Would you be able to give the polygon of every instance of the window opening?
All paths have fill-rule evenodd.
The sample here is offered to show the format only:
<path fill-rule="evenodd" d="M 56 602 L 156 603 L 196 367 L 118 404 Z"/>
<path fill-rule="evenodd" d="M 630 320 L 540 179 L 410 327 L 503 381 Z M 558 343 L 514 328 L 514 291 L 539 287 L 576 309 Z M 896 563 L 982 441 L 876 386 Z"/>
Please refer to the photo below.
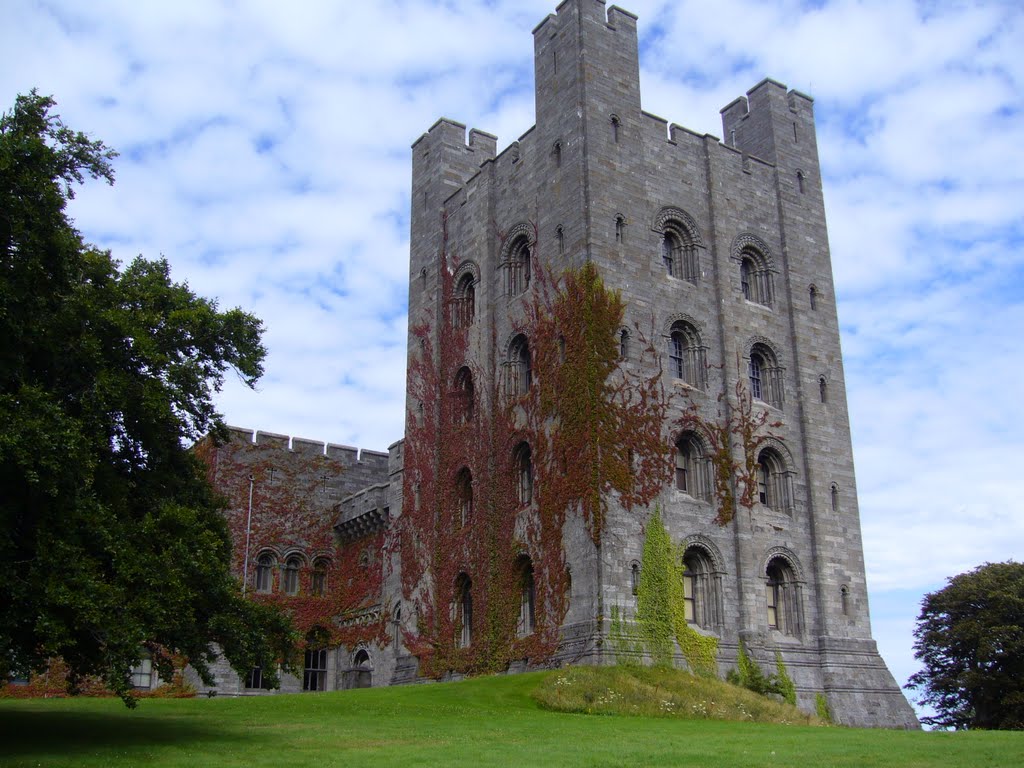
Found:
<path fill-rule="evenodd" d="M 326 690 L 327 656 L 327 648 L 312 648 L 305 651 L 303 686 L 303 691 L 321 691 Z"/>
<path fill-rule="evenodd" d="M 286 594 L 295 596 L 294 595 L 298 594 L 299 588 L 299 574 L 300 562 L 298 557 L 292 556 L 287 559 L 284 570 L 283 589 Z"/>
<path fill-rule="evenodd" d="M 273 586 L 273 577 L 274 557 L 267 553 L 260 555 L 257 561 L 256 576 L 256 591 L 260 593 L 271 593 Z"/>
<path fill-rule="evenodd" d="M 525 506 L 532 502 L 533 486 L 532 456 L 530 446 L 522 442 L 516 450 L 515 459 L 515 464 L 517 476 L 517 493 L 520 504 Z"/>

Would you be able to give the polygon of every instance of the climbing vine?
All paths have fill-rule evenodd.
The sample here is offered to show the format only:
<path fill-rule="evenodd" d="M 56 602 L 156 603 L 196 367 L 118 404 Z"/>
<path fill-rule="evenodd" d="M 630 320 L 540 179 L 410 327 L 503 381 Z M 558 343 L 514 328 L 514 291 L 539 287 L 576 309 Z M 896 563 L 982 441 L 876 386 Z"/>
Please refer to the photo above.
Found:
<path fill-rule="evenodd" d="M 735 382 L 732 393 L 722 392 L 717 399 L 718 406 L 714 419 L 705 418 L 697 404 L 692 402 L 687 405 L 677 423 L 678 429 L 695 431 L 707 440 L 712 471 L 713 498 L 717 507 L 715 523 L 724 527 L 734 519 L 738 506 L 751 511 L 758 499 L 758 455 L 760 448 L 775 437 L 774 430 L 782 426 L 782 422 L 774 419 L 768 409 L 755 403 L 745 382 L 741 378 Z"/>
<path fill-rule="evenodd" d="M 568 607 L 569 578 L 562 543 L 567 514 L 579 515 L 599 547 L 612 494 L 626 509 L 649 503 L 664 485 L 670 467 L 661 432 L 666 413 L 659 372 L 645 378 L 622 367 L 617 337 L 623 323 L 624 305 L 619 294 L 606 288 L 592 263 L 555 275 L 533 253 L 533 285 L 509 308 L 514 332 L 529 340 L 530 386 L 515 378 L 516 371 L 500 360 L 483 362 L 472 353 L 471 337 L 479 348 L 499 349 L 494 324 L 468 322 L 462 299 L 455 295 L 454 277 L 460 257 L 448 251 L 447 221 L 443 218 L 438 268 L 441 312 L 431 312 L 410 327 L 414 347 L 409 362 L 409 400 L 404 461 L 403 511 L 393 542 L 401 559 L 403 597 L 416 607 L 416 628 L 405 637 L 405 644 L 420 660 L 421 674 L 498 671 L 519 658 L 540 664 L 558 648 L 559 629 Z M 648 344 L 641 354 L 654 354 Z"/>
<path fill-rule="evenodd" d="M 716 669 L 718 642 L 716 638 L 703 635 L 687 623 L 681 547 L 673 544 L 662 522 L 660 511 L 657 507 L 647 525 L 637 597 L 636 622 L 647 651 L 655 665 L 671 666 L 674 653 L 674 644 L 678 644 L 689 667 L 695 673 L 713 675 Z"/>
<path fill-rule="evenodd" d="M 337 499 L 326 492 L 324 478 L 338 478 L 346 471 L 343 462 L 322 454 L 303 454 L 274 443 L 258 444 L 235 439 L 219 447 L 206 440 L 195 449 L 208 466 L 212 483 L 227 499 L 225 517 L 234 543 L 231 566 L 240 579 L 245 577 L 248 597 L 256 602 L 277 604 L 291 616 L 293 626 L 308 645 L 318 647 L 344 645 L 350 648 L 361 643 L 385 644 L 389 614 L 379 605 L 385 564 L 382 559 L 384 530 L 369 533 L 357 539 L 338 544 L 334 528 Z M 302 553 L 295 594 L 286 594 L 282 578 L 284 562 L 277 560 L 270 576 L 270 588 L 264 592 L 254 591 L 258 555 L 267 549 L 283 556 L 292 551 Z M 314 564 L 320 557 L 327 567 L 317 575 Z"/>

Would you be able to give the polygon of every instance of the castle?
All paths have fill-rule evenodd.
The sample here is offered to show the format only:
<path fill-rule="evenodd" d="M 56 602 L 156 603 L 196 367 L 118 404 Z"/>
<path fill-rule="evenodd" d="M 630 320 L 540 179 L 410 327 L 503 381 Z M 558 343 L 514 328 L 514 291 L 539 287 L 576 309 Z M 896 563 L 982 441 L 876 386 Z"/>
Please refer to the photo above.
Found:
<path fill-rule="evenodd" d="M 740 643 L 767 668 L 780 653 L 806 710 L 823 694 L 840 724 L 916 728 L 918 722 L 872 641 L 841 352 L 811 98 L 767 78 L 722 110 L 723 140 L 672 124 L 641 109 L 636 16 L 598 0 L 566 0 L 535 28 L 536 124 L 498 155 L 495 136 L 441 119 L 413 144 L 406 438 L 380 453 L 237 429 L 230 444 L 205 449 L 214 483 L 229 499 L 236 569 L 255 598 L 282 602 L 308 634 L 303 679 L 285 676 L 284 690 L 324 690 L 564 663 L 608 663 L 645 652 L 621 639 L 634 631 L 646 528 L 656 509 L 680 554 L 688 630 L 710 641 L 718 674 L 735 666 Z M 263 688 L 259 669 L 242 679 L 224 665 L 216 669 L 218 691 L 255 694 Z M 693 665 L 683 648 L 676 648 L 675 663 Z"/>

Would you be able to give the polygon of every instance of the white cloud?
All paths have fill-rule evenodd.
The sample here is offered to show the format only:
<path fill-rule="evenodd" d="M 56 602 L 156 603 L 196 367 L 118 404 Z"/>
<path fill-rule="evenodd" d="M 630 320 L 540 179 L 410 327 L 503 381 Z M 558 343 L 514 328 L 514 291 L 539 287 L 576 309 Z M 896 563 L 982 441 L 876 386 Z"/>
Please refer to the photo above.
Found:
<path fill-rule="evenodd" d="M 0 34 L 0 97 L 5 105 L 33 86 L 55 95 L 66 122 L 121 149 L 117 186 L 83 188 L 71 209 L 86 237 L 123 259 L 166 254 L 178 279 L 227 306 L 242 305 L 267 321 L 267 374 L 255 394 L 229 381 L 219 402 L 231 423 L 382 450 L 402 434 L 410 144 L 441 115 L 498 134 L 503 147 L 533 124 L 531 29 L 555 8 L 555 0 L 342 3 L 214 2 L 144 3 L 9 0 Z M 1024 317 L 1024 236 L 1021 201 L 1024 197 L 1024 58 L 1017 53 L 1024 17 L 1016 2 L 929 3 L 895 0 L 664 2 L 622 2 L 641 19 L 643 107 L 674 122 L 718 136 L 720 109 L 767 75 L 814 95 L 856 454 L 869 581 L 886 613 L 875 627 L 905 680 L 915 599 L 957 571 L 1024 552 L 1024 524 L 1014 512 L 1011 484 L 1024 451 L 1015 386 L 1024 376 L 1018 337 Z"/>

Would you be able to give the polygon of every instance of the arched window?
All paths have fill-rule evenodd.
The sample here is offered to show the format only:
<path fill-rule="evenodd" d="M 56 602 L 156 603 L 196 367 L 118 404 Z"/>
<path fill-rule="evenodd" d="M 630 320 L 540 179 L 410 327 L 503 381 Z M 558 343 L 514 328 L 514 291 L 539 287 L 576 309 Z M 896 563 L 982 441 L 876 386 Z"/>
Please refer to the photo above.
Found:
<path fill-rule="evenodd" d="M 756 469 L 757 477 L 758 501 L 766 507 L 781 512 L 791 512 L 791 504 L 790 475 L 780 454 L 774 448 L 764 448 L 758 456 Z"/>
<path fill-rule="evenodd" d="M 472 581 L 466 573 L 460 573 L 456 580 L 453 607 L 453 621 L 455 629 L 455 634 L 456 645 L 461 648 L 466 648 L 470 647 L 472 639 Z"/>
<path fill-rule="evenodd" d="M 620 139 L 621 126 L 619 117 L 615 115 L 611 115 L 610 120 L 613 143 L 618 143 Z"/>
<path fill-rule="evenodd" d="M 798 170 L 796 174 L 797 183 L 798 191 L 801 195 L 805 193 L 805 178 L 803 172 Z"/>
<path fill-rule="evenodd" d="M 615 221 L 615 240 L 618 244 L 624 242 L 625 229 L 626 223 L 625 218 L 621 215 L 617 215 Z"/>
<path fill-rule="evenodd" d="M 783 557 L 774 557 L 769 562 L 765 570 L 766 610 L 768 627 L 787 635 L 798 636 L 802 633 L 802 590 L 791 564 Z"/>
<path fill-rule="evenodd" d="M 273 589 L 273 572 L 275 564 L 275 559 L 273 555 L 269 553 L 262 553 L 257 560 L 255 583 L 256 591 L 260 593 L 270 593 Z"/>
<path fill-rule="evenodd" d="M 520 294 L 528 288 L 531 275 L 531 245 L 526 235 L 520 235 L 512 243 L 507 253 L 503 267 L 505 276 L 505 287 L 507 296 L 515 296 Z"/>
<path fill-rule="evenodd" d="M 832 483 L 830 490 L 831 503 L 831 507 L 834 512 L 839 510 L 839 489 L 837 483 Z"/>
<path fill-rule="evenodd" d="M 715 574 L 709 554 L 701 546 L 688 546 L 683 555 L 683 572 L 684 614 L 687 622 L 703 628 L 711 628 L 718 624 L 720 595 L 719 582 L 719 574 Z"/>
<path fill-rule="evenodd" d="M 619 335 L 619 356 L 620 360 L 629 360 L 629 349 L 630 335 L 628 330 L 622 329 Z"/>
<path fill-rule="evenodd" d="M 764 256 L 752 247 L 743 248 L 739 258 L 740 268 L 740 284 L 743 297 L 748 301 L 766 306 L 772 306 L 774 296 L 772 273 L 767 261 Z"/>
<path fill-rule="evenodd" d="M 845 584 L 840 587 L 841 609 L 842 615 L 847 616 L 849 615 L 849 587 Z"/>
<path fill-rule="evenodd" d="M 299 588 L 299 572 L 301 565 L 301 559 L 297 555 L 293 555 L 287 558 L 284 568 L 283 577 L 283 591 L 289 595 L 294 595 L 298 594 Z"/>
<path fill-rule="evenodd" d="M 472 373 L 468 367 L 464 366 L 456 373 L 454 390 L 455 398 L 453 413 L 455 421 L 466 423 L 472 421 L 474 414 L 474 387 Z"/>
<path fill-rule="evenodd" d="M 671 220 L 665 224 L 662 239 L 662 256 L 666 271 L 669 276 L 679 278 L 694 283 L 698 281 L 699 273 L 698 252 L 692 236 L 687 228 L 679 222 Z"/>
<path fill-rule="evenodd" d="M 630 578 L 631 594 L 635 596 L 638 592 L 640 579 L 640 565 L 638 561 L 632 561 L 630 568 Z"/>
<path fill-rule="evenodd" d="M 556 141 L 553 146 L 552 151 L 555 161 L 556 167 L 560 168 L 562 163 L 562 145 L 560 141 Z"/>
<path fill-rule="evenodd" d="M 753 344 L 748 360 L 748 376 L 751 396 L 776 408 L 782 409 L 784 402 L 783 370 L 779 365 L 773 352 L 765 343 Z"/>
<path fill-rule="evenodd" d="M 524 396 L 529 392 L 532 382 L 531 358 L 529 344 L 525 335 L 520 334 L 514 338 L 509 348 L 508 371 L 508 383 L 510 393 L 515 396 Z"/>
<path fill-rule="evenodd" d="M 561 225 L 556 228 L 556 232 L 557 250 L 559 254 L 563 254 L 565 245 L 564 238 L 564 230 Z"/>
<path fill-rule="evenodd" d="M 819 379 L 819 392 L 820 402 L 824 404 L 827 403 L 827 379 L 822 375 Z"/>
<path fill-rule="evenodd" d="M 468 327 L 473 323 L 475 316 L 475 280 L 472 274 L 466 273 L 459 280 L 455 289 L 455 296 L 452 303 L 452 325 L 456 328 L 463 328 Z"/>
<path fill-rule="evenodd" d="M 472 518 L 473 510 L 473 494 L 472 475 L 470 471 L 467 467 L 463 467 L 457 474 L 455 483 L 456 497 L 458 507 L 460 524 L 463 526 L 467 525 Z"/>
<path fill-rule="evenodd" d="M 311 581 L 311 593 L 315 596 L 322 596 L 326 594 L 327 590 L 327 577 L 329 566 L 329 561 L 325 558 L 317 558 L 313 564 L 313 569 Z"/>
<path fill-rule="evenodd" d="M 518 499 L 521 505 L 527 505 L 532 502 L 533 490 L 533 479 L 532 456 L 530 446 L 524 442 L 518 445 L 514 453 L 514 467 L 516 475 L 516 489 Z"/>
<path fill-rule="evenodd" d="M 520 611 L 517 629 L 519 637 L 524 637 L 534 633 L 536 626 L 536 592 L 532 560 L 527 556 L 523 555 L 517 559 L 516 568 L 519 577 L 520 595 Z"/>
<path fill-rule="evenodd" d="M 684 491 L 694 498 L 707 500 L 710 496 L 710 471 L 709 460 L 706 455 L 701 441 L 694 432 L 687 432 L 682 434 L 676 443 L 675 462 L 675 486 L 677 490 Z"/>
<path fill-rule="evenodd" d="M 817 310 L 817 304 L 818 292 L 817 288 L 812 284 L 809 288 L 809 302 L 811 310 Z"/>
<path fill-rule="evenodd" d="M 688 323 L 680 321 L 673 324 L 669 338 L 669 368 L 671 376 L 699 389 L 705 389 L 707 381 L 706 348 L 702 345 L 700 337 L 695 328 Z"/>

